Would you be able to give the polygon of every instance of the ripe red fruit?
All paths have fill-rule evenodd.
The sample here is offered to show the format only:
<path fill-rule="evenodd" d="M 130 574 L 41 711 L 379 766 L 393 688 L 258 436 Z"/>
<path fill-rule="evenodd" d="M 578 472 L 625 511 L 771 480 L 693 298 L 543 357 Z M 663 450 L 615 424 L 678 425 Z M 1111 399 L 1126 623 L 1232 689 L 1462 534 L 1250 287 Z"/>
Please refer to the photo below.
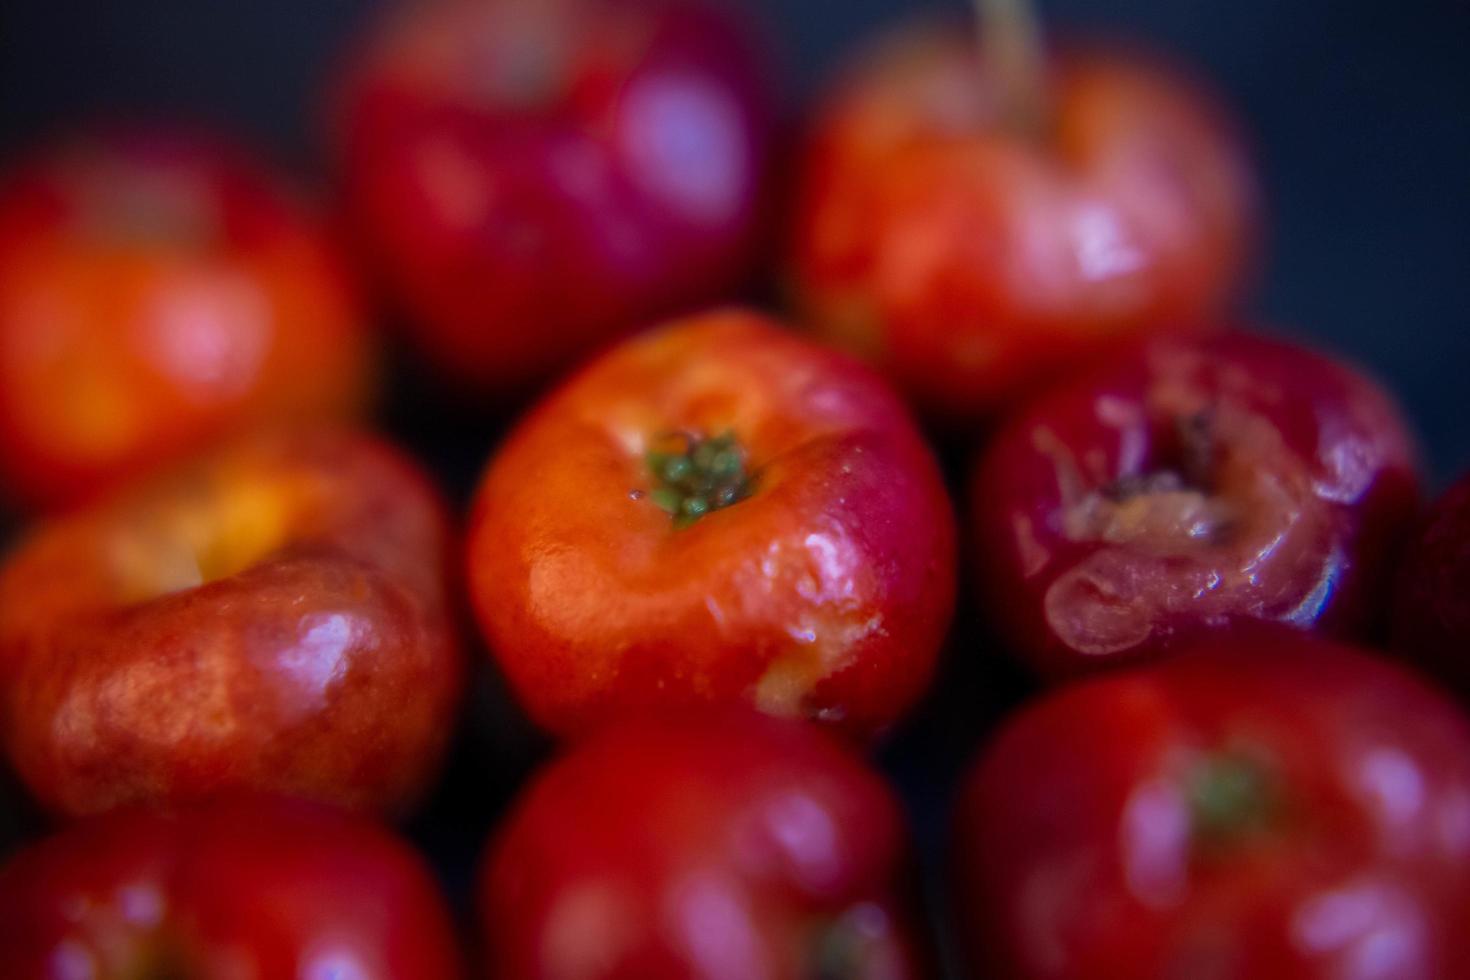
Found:
<path fill-rule="evenodd" d="M 1384 559 L 1415 508 L 1418 490 L 1412 441 L 1393 403 L 1377 385 L 1351 369 L 1307 350 L 1260 338 L 1236 335 L 1194 342 L 1159 338 L 1041 396 L 1004 427 L 977 463 L 971 487 L 977 558 L 988 608 L 1015 651 L 1042 674 L 1055 678 L 1156 654 L 1194 633 L 1230 630 L 1243 622 L 1264 620 L 1352 635 L 1364 631 L 1383 609 Z"/>
<path fill-rule="evenodd" d="M 27 506 L 51 506 L 95 495 L 158 461 L 195 450 L 227 434 L 259 423 L 355 415 L 366 399 L 370 369 L 369 338 L 358 301 L 321 222 L 273 176 L 236 149 L 199 134 L 159 129 L 96 132 L 43 149 L 0 181 L 0 493 Z"/>
<path fill-rule="evenodd" d="M 953 519 L 936 464 L 898 399 L 861 365 L 792 335 L 754 314 L 730 311 L 707 314 L 632 339 L 594 362 L 530 413 L 494 457 L 478 490 L 468 538 L 471 598 L 492 651 L 534 720 L 555 733 L 576 734 L 608 718 L 657 706 L 749 702 L 774 715 L 810 717 L 855 733 L 869 734 L 900 717 L 926 687 L 953 608 Z"/>
<path fill-rule="evenodd" d="M 1041 118 L 1023 125 L 1008 117 L 1000 73 L 979 58 L 970 30 L 960 25 L 898 33 L 856 64 L 824 100 L 804 153 L 791 259 L 797 299 L 816 331 L 875 362 L 930 413 L 954 421 L 987 415 L 1039 381 L 1147 330 L 1183 331 L 1211 321 L 1237 292 L 1254 234 L 1255 189 L 1237 138 L 1217 106 L 1181 73 L 1135 51 L 1088 47 L 1061 50 L 1048 66 L 1051 98 Z"/>
<path fill-rule="evenodd" d="M 299 802 L 248 800 L 177 812 L 126 810 L 88 819 L 18 853 L 0 872 L 0 960 L 9 978 L 132 978 L 136 977 L 369 978 L 376 980 L 452 980 L 462 975 L 448 911 L 423 863 L 408 847 L 372 824 Z"/>
<path fill-rule="evenodd" d="M 368 437 L 334 432 L 307 431 L 256 435 L 116 498 L 42 526 L 22 542 L 0 570 L 0 729 L 12 764 L 36 797 L 54 812 L 79 815 L 138 800 L 187 800 L 242 789 L 278 791 L 389 813 L 404 810 L 433 775 L 450 730 L 463 673 L 446 592 L 451 533 L 443 504 L 421 473 L 398 453 Z"/>
<path fill-rule="evenodd" d="M 824 735 L 799 723 L 717 711 L 700 718 L 641 720 L 613 726 L 581 744 L 534 778 L 500 830 L 480 872 L 481 924 L 486 936 L 491 974 L 523 980 L 659 980 L 699 976 L 770 980 L 804 977 L 914 978 L 926 975 L 905 898 L 906 847 L 898 804 L 878 778 Z"/>
<path fill-rule="evenodd" d="M 1462 479 L 1436 502 L 1411 538 L 1398 569 L 1393 625 L 1395 645 L 1423 666 L 1463 692 L 1470 692 L 1470 476 Z"/>
<path fill-rule="evenodd" d="M 1373 977 L 1418 980 L 1468 976 L 1463 914 L 1470 905 L 1470 724 L 1444 697 L 1391 664 L 1286 631 L 1232 643 L 1219 642 L 1165 663 L 1070 686 L 1025 711 L 1002 731 L 968 781 L 956 827 L 959 929 L 982 976 L 996 980 L 1094 980 L 1113 977 L 1314 980 Z"/>
<path fill-rule="evenodd" d="M 363 46 L 341 92 L 340 157 L 349 201 L 379 269 L 411 320 L 412 335 L 446 372 L 479 387 L 524 388 L 650 318 L 719 298 L 749 278 L 762 222 L 773 118 L 759 57 L 742 22 L 702 4 L 669 0 L 456 0 L 405 6 L 383 22 Z"/>

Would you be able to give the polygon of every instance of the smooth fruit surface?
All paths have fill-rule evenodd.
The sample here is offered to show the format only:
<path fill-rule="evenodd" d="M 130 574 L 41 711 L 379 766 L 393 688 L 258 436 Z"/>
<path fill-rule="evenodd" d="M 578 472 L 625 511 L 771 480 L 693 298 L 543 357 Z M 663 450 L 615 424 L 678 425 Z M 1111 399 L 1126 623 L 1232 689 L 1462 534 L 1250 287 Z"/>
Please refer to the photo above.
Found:
<path fill-rule="evenodd" d="M 481 916 L 492 975 L 531 980 L 680 980 L 693 977 L 738 977 L 744 980 L 900 980 L 927 976 L 906 902 L 904 832 L 897 802 L 876 776 L 823 734 L 795 722 L 716 711 L 699 718 L 643 719 L 610 728 L 579 745 L 536 778 L 519 799 L 487 855 L 480 880 Z"/>
<path fill-rule="evenodd" d="M 1028 708 L 1004 728 L 967 782 L 956 827 L 956 911 L 979 976 L 1001 980 L 1073 980 L 1203 978 L 1214 980 L 1436 980 L 1467 975 L 1463 912 L 1470 906 L 1470 724 L 1448 699 L 1389 663 L 1284 630 L 1242 643 L 1217 643 L 1161 664 L 1073 685 Z"/>
<path fill-rule="evenodd" d="M 925 687 L 949 621 L 954 592 L 954 522 L 936 464 L 899 400 L 863 366 L 797 337 L 754 314 L 726 310 L 678 322 L 626 342 L 600 358 L 534 409 L 493 458 L 479 489 L 471 518 L 468 560 L 472 599 L 490 648 L 534 719 L 555 733 L 573 734 L 614 716 L 662 705 L 749 702 L 774 715 L 811 717 L 856 733 L 871 733 L 898 718 Z"/>
<path fill-rule="evenodd" d="M 65 814 L 87 813 L 134 801 L 178 801 L 245 789 L 276 791 L 386 812 L 401 812 L 432 777 L 453 725 L 462 671 L 447 595 L 451 531 L 443 503 L 418 469 L 394 450 L 367 436 L 331 430 L 257 434 L 106 502 L 43 525 L 25 538 L 0 571 L 0 691 L 5 749 L 24 782 L 47 808 Z"/>
<path fill-rule="evenodd" d="M 803 155 L 792 248 L 794 294 L 813 329 L 876 363 L 933 416 L 959 422 L 986 416 L 1032 386 L 1130 337 L 1160 330 L 1187 332 L 1210 324 L 1239 290 L 1254 234 L 1255 188 L 1237 138 L 1219 108 L 1185 75 L 1133 50 L 1081 46 L 1059 51 L 1051 61 L 1048 117 L 1024 132 L 1007 123 L 994 75 L 979 62 L 970 30 L 958 26 L 905 31 L 880 44 L 843 77 L 822 103 Z"/>
<path fill-rule="evenodd" d="M 346 194 L 373 261 L 410 321 L 412 336 L 448 375 L 483 389 L 524 389 L 646 320 L 722 297 L 749 278 L 765 213 L 773 112 L 759 52 L 745 24 L 731 14 L 700 3 L 663 0 L 453 0 L 400 7 L 364 42 L 340 89 L 338 140 Z"/>
<path fill-rule="evenodd" d="M 97 131 L 43 149 L 0 179 L 0 474 L 5 498 L 32 507 L 47 507 L 93 497 L 143 469 L 255 424 L 353 416 L 363 408 L 370 382 L 370 339 L 358 299 L 322 222 L 280 180 L 238 150 L 202 133 L 157 128 Z"/>
<path fill-rule="evenodd" d="M 1124 352 L 1092 372 L 1049 390 L 1006 424 L 978 460 L 970 488 L 977 560 L 987 608 L 1017 653 L 1043 675 L 1061 677 L 1158 653 L 1197 633 L 1228 631 L 1243 623 L 1270 621 L 1355 636 L 1376 625 L 1385 607 L 1386 560 L 1417 505 L 1414 443 L 1393 402 L 1375 383 L 1347 366 L 1301 348 L 1247 334 L 1195 341 L 1160 339 Z"/>
<path fill-rule="evenodd" d="M 449 912 L 423 862 L 407 846 L 372 824 L 299 802 L 240 800 L 175 812 L 126 810 L 84 820 L 16 854 L 0 871 L 0 963 L 14 980 L 138 980 L 142 978 L 351 978 L 355 980 L 453 980 L 461 975 Z"/>

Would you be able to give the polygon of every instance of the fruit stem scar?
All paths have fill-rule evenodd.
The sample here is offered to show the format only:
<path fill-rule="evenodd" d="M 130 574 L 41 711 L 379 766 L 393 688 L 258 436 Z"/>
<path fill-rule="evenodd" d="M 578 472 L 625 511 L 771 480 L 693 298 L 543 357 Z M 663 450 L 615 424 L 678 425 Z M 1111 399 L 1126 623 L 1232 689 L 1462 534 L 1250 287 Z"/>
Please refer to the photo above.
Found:
<path fill-rule="evenodd" d="M 867 975 L 875 957 L 875 948 L 881 945 L 889 929 L 887 917 L 881 908 L 871 903 L 860 903 L 834 919 L 818 924 L 810 949 L 810 960 L 805 975 L 814 980 L 850 980 Z"/>
<path fill-rule="evenodd" d="M 1117 504 L 1142 494 L 1193 491 L 1209 496 L 1216 492 L 1219 447 L 1213 409 L 1207 408 L 1190 414 L 1175 416 L 1172 420 L 1172 443 L 1167 461 L 1173 465 L 1160 466 L 1143 473 L 1124 474 L 1101 490 L 1103 496 Z"/>
<path fill-rule="evenodd" d="M 1259 761 L 1238 753 L 1223 753 L 1209 756 L 1199 762 L 1187 778 L 1187 792 L 1195 841 L 1208 846 L 1219 846 L 1264 829 L 1271 822 L 1276 810 L 1276 800 L 1269 772 Z"/>
<path fill-rule="evenodd" d="M 1038 15 L 1032 0 L 972 0 L 976 16 L 982 69 L 996 87 L 1001 114 L 1006 125 L 1019 134 L 1037 138 L 1045 129 L 1049 113 L 1045 56 Z"/>
<path fill-rule="evenodd" d="M 648 493 L 648 500 L 672 516 L 676 528 L 687 527 L 712 511 L 724 508 L 748 497 L 752 491 L 753 478 L 747 473 L 745 451 L 732 431 L 713 437 L 705 437 L 681 431 L 655 437 L 644 461 L 655 483 Z"/>
<path fill-rule="evenodd" d="M 1190 414 L 1175 417 L 1175 427 L 1178 444 L 1179 469 L 1184 478 L 1192 487 L 1207 492 L 1213 492 L 1215 483 L 1219 445 L 1216 436 L 1216 426 L 1213 407 L 1208 407 Z"/>

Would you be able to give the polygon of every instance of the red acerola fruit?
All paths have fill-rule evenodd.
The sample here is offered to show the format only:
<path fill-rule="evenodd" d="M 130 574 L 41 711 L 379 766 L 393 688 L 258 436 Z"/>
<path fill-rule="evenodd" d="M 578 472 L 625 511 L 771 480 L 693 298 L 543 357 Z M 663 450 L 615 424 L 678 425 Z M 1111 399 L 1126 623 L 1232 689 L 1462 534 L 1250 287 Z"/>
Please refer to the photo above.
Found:
<path fill-rule="evenodd" d="M 338 152 L 349 205 L 377 270 L 407 316 L 411 336 L 446 373 L 473 388 L 522 390 L 648 319 L 720 298 L 750 278 L 764 222 L 775 113 L 753 34 L 731 12 L 680 0 L 453 0 L 397 7 L 362 44 L 339 91 Z"/>
<path fill-rule="evenodd" d="M 252 426 L 359 415 L 370 388 L 372 336 L 354 288 L 322 221 L 274 175 L 239 150 L 203 133 L 162 128 L 97 131 L 43 149 L 0 180 L 0 495 L 29 507 L 49 507 L 95 496 L 147 468 Z"/>
<path fill-rule="evenodd" d="M 1060 50 L 1044 65 L 1048 92 L 1041 116 L 1019 125 L 1007 110 L 1002 73 L 978 55 L 971 31 L 957 26 L 901 32 L 858 61 L 819 106 L 802 160 L 791 256 L 794 294 L 813 330 L 875 362 L 935 418 L 958 424 L 986 417 L 1032 386 L 1131 337 L 1161 330 L 1183 333 L 1213 323 L 1239 290 L 1254 236 L 1256 190 L 1238 138 L 1219 107 L 1187 75 L 1135 50 L 1083 45 Z"/>
<path fill-rule="evenodd" d="M 247 799 L 176 811 L 123 810 L 83 820 L 13 856 L 0 871 L 0 961 L 8 978 L 127 980 L 134 978 L 351 978 L 355 980 L 456 980 L 462 973 L 449 912 L 422 860 L 404 844 L 371 823 L 297 801 Z"/>
<path fill-rule="evenodd" d="M 899 399 L 867 368 L 746 312 L 728 311 L 697 316 L 633 339 L 603 355 L 535 408 L 492 459 L 476 496 L 469 533 L 468 568 L 472 600 L 491 650 L 534 720 L 555 733 L 575 734 L 609 718 L 662 705 L 751 703 L 771 714 L 812 718 L 864 736 L 899 718 L 925 688 L 950 619 L 954 588 L 954 526 L 938 466 Z"/>
<path fill-rule="evenodd" d="M 1391 399 L 1370 379 L 1342 364 L 1299 347 L 1244 334 L 1201 340 L 1156 339 L 1040 396 L 1006 424 L 978 461 L 971 486 L 976 558 L 988 607 L 1013 649 L 1039 672 L 1053 679 L 1155 654 L 1189 636 L 1264 620 L 1358 636 L 1383 612 L 1384 562 L 1417 505 L 1414 443 Z"/>
<path fill-rule="evenodd" d="M 1287 629 L 1242 640 L 1217 640 L 1168 661 L 1071 685 L 1028 708 L 1003 729 L 966 782 L 956 828 L 957 919 L 979 976 L 992 980 L 1098 980 L 1102 978 L 1249 980 L 1439 980 L 1470 975 L 1463 919 L 1470 902 L 1470 723 L 1446 698 L 1394 665 Z"/>
<path fill-rule="evenodd" d="M 906 846 L 898 803 L 881 781 L 844 748 L 803 723 L 717 710 L 698 718 L 641 719 L 612 726 L 580 744 L 537 776 L 517 801 L 486 857 L 480 878 L 481 924 L 488 944 L 490 975 L 528 980 L 681 980 L 691 977 L 791 980 L 808 977 L 901 980 L 930 976 L 908 900 Z"/>
<path fill-rule="evenodd" d="M 112 498 L 36 528 L 0 568 L 0 735 L 15 770 L 43 805 L 60 814 L 88 813 L 135 801 L 183 801 L 243 790 L 282 792 L 389 814 L 404 811 L 431 779 L 450 734 L 461 688 L 462 664 L 449 600 L 450 526 L 444 504 L 417 466 L 373 438 L 333 430 L 259 433 Z"/>

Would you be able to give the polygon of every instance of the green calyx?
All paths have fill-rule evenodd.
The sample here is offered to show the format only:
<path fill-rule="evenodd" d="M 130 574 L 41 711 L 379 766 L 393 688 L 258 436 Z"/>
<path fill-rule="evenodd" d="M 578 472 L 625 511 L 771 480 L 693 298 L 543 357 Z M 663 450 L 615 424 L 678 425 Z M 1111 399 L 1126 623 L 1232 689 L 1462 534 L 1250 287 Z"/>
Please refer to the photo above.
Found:
<path fill-rule="evenodd" d="M 860 903 L 831 920 L 816 923 L 808 951 L 808 960 L 803 976 L 807 980 L 857 980 L 864 977 L 890 974 L 892 951 L 882 949 L 888 937 L 889 926 L 883 912 L 874 905 Z"/>
<path fill-rule="evenodd" d="M 1190 775 L 1187 788 L 1195 838 L 1205 844 L 1221 844 L 1264 830 L 1272 823 L 1276 808 L 1276 795 L 1269 771 L 1258 761 L 1239 754 L 1223 754 L 1204 759 Z"/>
<path fill-rule="evenodd" d="M 744 451 L 733 433 L 727 432 L 717 437 L 705 438 L 687 433 L 661 437 L 646 454 L 645 461 L 654 483 L 647 496 L 654 504 L 672 516 L 676 527 L 686 527 L 711 512 L 738 502 L 750 495 L 752 480 L 747 472 Z"/>

